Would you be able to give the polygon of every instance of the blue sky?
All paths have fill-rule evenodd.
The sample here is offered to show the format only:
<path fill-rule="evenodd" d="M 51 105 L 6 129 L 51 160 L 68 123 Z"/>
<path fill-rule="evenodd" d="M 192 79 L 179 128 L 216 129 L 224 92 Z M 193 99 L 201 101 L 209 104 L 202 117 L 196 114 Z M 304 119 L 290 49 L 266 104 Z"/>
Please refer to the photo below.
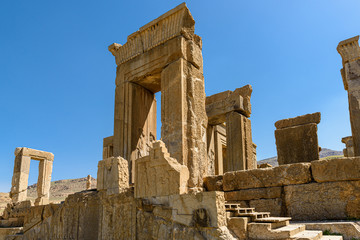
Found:
<path fill-rule="evenodd" d="M 115 61 L 107 47 L 114 42 L 125 44 L 127 36 L 145 24 L 181 3 L 183 1 L 81 1 L 23 1 L 0 1 L 0 192 L 10 191 L 15 148 L 22 146 L 53 152 L 55 156 L 53 174 L 53 180 L 83 177 L 89 174 L 96 176 L 98 162 L 102 157 L 102 138 L 113 135 L 113 119 L 115 80 Z M 207 95 L 240 87 L 249 83 L 253 86 L 252 105 L 252 116 L 253 140 L 258 146 L 258 160 L 276 155 L 274 132 L 274 123 L 278 120 L 318 111 L 323 115 L 318 131 L 320 146 L 337 150 L 343 149 L 341 138 L 351 134 L 349 120 L 347 96 L 340 77 L 341 59 L 336 50 L 337 42 L 360 34 L 360 2 L 356 0 L 278 1 L 211 1 L 188 1 L 187 5 L 196 21 L 196 32 L 203 40 L 204 73 Z M 29 184 L 35 183 L 37 179 L 36 163 L 32 163 Z"/>

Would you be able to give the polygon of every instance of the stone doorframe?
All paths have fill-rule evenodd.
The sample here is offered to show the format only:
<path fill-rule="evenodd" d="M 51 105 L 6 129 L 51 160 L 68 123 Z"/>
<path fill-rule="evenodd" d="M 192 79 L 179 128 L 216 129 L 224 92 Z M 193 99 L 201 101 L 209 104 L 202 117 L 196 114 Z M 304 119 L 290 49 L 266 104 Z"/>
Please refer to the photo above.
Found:
<path fill-rule="evenodd" d="M 50 189 L 51 180 L 52 168 L 54 157 L 53 153 L 32 149 L 23 147 L 15 148 L 15 158 L 14 169 L 10 194 L 13 203 L 16 203 L 27 200 L 27 192 L 28 182 L 30 167 L 30 160 L 36 160 L 40 161 L 39 166 L 39 173 L 37 185 L 37 197 L 35 201 L 35 205 L 44 205 L 49 203 Z"/>
<path fill-rule="evenodd" d="M 207 118 L 205 108 L 205 96 L 202 54 L 202 45 L 201 38 L 193 33 L 195 22 L 185 3 L 183 3 L 151 22 L 142 27 L 136 32 L 128 36 L 127 41 L 123 46 L 116 43 L 109 46 L 109 50 L 115 57 L 117 66 L 115 99 L 114 132 L 112 142 L 106 146 L 112 146 L 114 157 L 123 157 L 129 161 L 130 182 L 134 183 L 134 161 L 149 154 L 150 145 L 156 140 L 156 106 L 155 93 L 161 91 L 161 104 L 162 140 L 166 145 L 171 156 L 188 167 L 190 172 L 189 187 L 202 187 L 202 178 L 207 175 L 206 138 Z"/>

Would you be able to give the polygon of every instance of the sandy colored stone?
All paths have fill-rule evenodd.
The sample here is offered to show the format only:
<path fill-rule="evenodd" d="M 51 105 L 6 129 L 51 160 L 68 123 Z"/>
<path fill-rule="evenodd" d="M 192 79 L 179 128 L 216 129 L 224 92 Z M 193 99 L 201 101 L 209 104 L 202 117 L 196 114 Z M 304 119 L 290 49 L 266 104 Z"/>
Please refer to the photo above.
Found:
<path fill-rule="evenodd" d="M 172 157 L 188 167 L 190 175 L 188 184 L 190 188 L 198 188 L 202 186 L 202 179 L 207 175 L 208 167 L 206 155 L 206 138 L 207 118 L 205 110 L 205 95 L 202 54 L 202 39 L 194 34 L 194 20 L 185 4 L 182 4 L 142 27 L 136 32 L 128 36 L 127 41 L 124 45 L 116 44 L 109 46 L 110 52 L 114 55 L 117 66 L 115 97 L 114 130 L 113 143 L 113 155 L 129 160 L 130 182 L 134 182 L 135 160 L 147 156 L 152 143 L 156 140 L 156 106 L 155 93 L 161 91 L 161 107 L 162 139 L 166 145 Z"/>
<path fill-rule="evenodd" d="M 320 112 L 315 112 L 317 113 L 308 114 L 300 116 L 294 118 L 290 118 L 277 121 L 275 124 L 276 129 L 288 128 L 291 127 L 313 123 L 319 124 L 321 119 L 321 115 Z"/>
<path fill-rule="evenodd" d="M 262 199 L 250 200 L 249 205 L 251 208 L 255 208 L 257 212 L 270 212 L 271 216 L 276 217 L 283 216 L 283 213 L 285 209 L 283 211 L 283 202 L 281 198 L 277 198 L 273 199 Z"/>
<path fill-rule="evenodd" d="M 342 235 L 344 240 L 349 240 L 360 239 L 360 225 L 359 225 L 354 222 L 344 222 L 340 221 L 336 222 L 333 221 L 329 222 L 309 222 L 302 223 L 306 225 L 306 230 L 314 230 L 329 231 L 332 233 L 337 233 Z"/>
<path fill-rule="evenodd" d="M 356 157 L 354 158 L 342 158 L 330 159 L 314 161 L 311 164 L 311 168 L 313 177 L 316 182 L 326 182 L 337 181 L 356 180 L 360 180 L 360 157 Z"/>
<path fill-rule="evenodd" d="M 258 188 L 271 187 L 275 187 L 288 185 L 299 184 L 307 183 L 311 181 L 310 163 L 300 163 L 294 164 L 284 165 L 272 168 L 257 169 L 241 171 L 231 172 L 225 173 L 223 179 L 223 185 L 224 191 L 231 191 L 243 189 Z"/>
<path fill-rule="evenodd" d="M 224 161 L 224 172 L 228 172 L 233 171 L 249 169 L 256 169 L 257 165 L 254 156 L 254 148 L 252 140 L 251 123 L 250 119 L 247 118 L 239 113 L 235 112 L 227 113 L 226 119 L 227 147 L 227 155 Z"/>
<path fill-rule="evenodd" d="M 88 175 L 86 179 L 86 190 L 90 190 L 91 188 L 91 179 L 92 181 L 91 175 Z"/>
<path fill-rule="evenodd" d="M 275 130 L 275 134 L 277 150 L 278 160 L 279 165 L 295 163 L 304 162 L 310 162 L 319 159 L 319 151 L 317 131 L 317 123 L 310 123 L 308 124 L 291 127 Z"/>
<path fill-rule="evenodd" d="M 341 69 L 341 73 L 344 85 L 344 87 L 348 92 L 349 109 L 351 126 L 355 156 L 360 156 L 360 123 L 359 119 L 360 115 L 360 108 L 359 104 L 360 96 L 360 49 L 358 41 L 360 36 L 357 36 L 352 38 L 345 40 L 339 43 L 337 49 L 342 58 L 343 69 Z"/>
<path fill-rule="evenodd" d="M 244 239 L 243 240 L 247 239 L 247 225 L 250 221 L 250 219 L 246 217 L 231 217 L 233 218 L 229 218 L 227 224 L 228 224 L 228 228 L 240 239 Z"/>
<path fill-rule="evenodd" d="M 111 157 L 106 159 L 105 159 L 98 162 L 97 181 L 97 190 L 106 190 L 107 194 L 111 195 L 112 194 L 120 193 L 124 188 L 129 188 L 129 174 L 128 161 L 120 157 Z"/>
<path fill-rule="evenodd" d="M 281 187 L 269 187 L 265 188 L 245 189 L 237 191 L 225 192 L 225 200 L 228 201 L 234 201 L 232 202 L 239 201 L 251 200 L 262 199 L 270 199 L 279 198 L 281 197 L 282 189 Z"/>
<path fill-rule="evenodd" d="M 323 220 L 338 219 L 359 218 L 360 214 L 360 181 L 342 181 L 338 182 L 313 183 L 305 184 L 284 186 L 285 194 L 285 202 L 288 215 L 292 217 L 293 220 L 299 220 L 303 221 L 310 220 Z"/>
<path fill-rule="evenodd" d="M 355 156 L 354 149 L 353 140 L 352 136 L 350 136 L 342 138 L 342 144 L 343 142 L 346 146 L 346 148 L 342 150 L 344 151 L 343 152 L 345 157 L 353 157 Z"/>
<path fill-rule="evenodd" d="M 135 197 L 140 198 L 158 196 L 165 196 L 175 194 L 183 194 L 187 192 L 187 184 L 189 177 L 189 172 L 187 167 L 179 163 L 173 158 L 171 158 L 163 142 L 159 140 L 155 142 L 150 150 L 150 155 L 136 160 L 135 183 Z"/>
<path fill-rule="evenodd" d="M 214 125 L 220 124 L 226 121 L 226 115 L 231 112 L 239 112 L 243 114 L 247 117 L 250 117 L 251 113 L 251 105 L 250 101 L 252 90 L 251 84 L 237 89 L 233 91 L 227 91 L 215 94 L 207 97 L 206 100 L 206 112 L 209 119 L 209 124 Z"/>
<path fill-rule="evenodd" d="M 30 161 L 31 159 L 40 161 L 39 166 L 39 172 L 37 186 L 37 197 L 35 201 L 35 205 L 43 205 L 49 203 L 49 195 L 51 180 L 52 168 L 54 157 L 53 153 L 32 149 L 23 147 L 21 148 L 15 148 L 15 158 L 14 169 L 10 194 L 13 203 L 18 203 L 27 199 L 27 193 L 28 181 L 30 166 Z"/>
<path fill-rule="evenodd" d="M 207 191 L 223 191 L 223 175 L 215 175 L 213 176 L 208 176 L 204 178 L 204 186 Z"/>

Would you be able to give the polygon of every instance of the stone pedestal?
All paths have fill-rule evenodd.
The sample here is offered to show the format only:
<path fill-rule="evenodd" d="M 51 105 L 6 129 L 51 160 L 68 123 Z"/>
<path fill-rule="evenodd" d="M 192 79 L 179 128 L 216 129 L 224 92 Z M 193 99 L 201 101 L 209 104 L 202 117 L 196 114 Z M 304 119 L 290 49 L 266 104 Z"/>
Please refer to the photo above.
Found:
<path fill-rule="evenodd" d="M 98 162 L 97 181 L 97 190 L 101 191 L 102 190 L 106 191 L 108 195 L 116 194 L 120 193 L 124 189 L 129 187 L 129 178 L 128 161 L 120 157 L 112 157 L 105 159 Z"/>
<path fill-rule="evenodd" d="M 310 162 L 319 159 L 319 150 L 317 132 L 317 125 L 320 121 L 320 113 L 314 113 L 301 116 L 295 118 L 291 118 L 278 121 L 275 124 L 276 129 L 275 132 L 278 160 L 279 165 L 295 163 L 306 162 Z"/>
<path fill-rule="evenodd" d="M 339 43 L 337 49 L 342 58 L 343 69 L 341 69 L 341 73 L 344 85 L 344 87 L 348 92 L 350 118 L 355 156 L 360 156 L 360 97 L 360 48 L 358 42 L 360 36 L 358 36 L 345 40 Z"/>

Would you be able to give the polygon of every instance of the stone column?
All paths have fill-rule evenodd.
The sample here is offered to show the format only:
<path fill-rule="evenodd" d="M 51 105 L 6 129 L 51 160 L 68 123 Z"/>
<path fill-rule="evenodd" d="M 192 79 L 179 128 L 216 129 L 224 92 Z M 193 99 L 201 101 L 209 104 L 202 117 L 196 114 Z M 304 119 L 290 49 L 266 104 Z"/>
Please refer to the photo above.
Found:
<path fill-rule="evenodd" d="M 36 206 L 40 205 L 44 205 L 49 203 L 50 193 L 51 178 L 53 162 L 54 161 L 45 159 L 46 160 L 40 160 L 39 167 L 39 173 L 37 185 L 37 192 L 38 196 L 36 200 L 35 199 L 35 204 Z"/>
<path fill-rule="evenodd" d="M 88 175 L 86 179 L 86 190 L 90 190 L 91 189 L 91 185 L 92 181 L 91 175 Z"/>
<path fill-rule="evenodd" d="M 350 117 L 355 156 L 360 156 L 360 48 L 358 42 L 360 36 L 358 36 L 345 40 L 339 43 L 337 49 L 342 58 L 343 67 L 341 70 L 341 74 L 343 79 L 344 87 L 348 92 L 348 96 Z"/>
<path fill-rule="evenodd" d="M 250 119 L 239 113 L 235 112 L 231 112 L 227 114 L 226 124 L 227 142 L 227 158 L 224 162 L 224 172 L 235 171 L 240 170 L 253 169 L 257 167 L 256 162 L 254 162 L 254 152 L 251 131 L 251 123 Z"/>
<path fill-rule="evenodd" d="M 12 180 L 12 185 L 10 193 L 10 197 L 11 197 L 13 203 L 19 203 L 17 202 L 25 201 L 27 198 L 28 176 L 29 177 L 30 164 L 31 158 L 28 156 L 23 156 L 22 152 L 23 152 L 22 148 L 17 148 L 15 151 L 15 157 L 14 170 Z"/>
<path fill-rule="evenodd" d="M 179 163 L 187 166 L 190 173 L 189 184 L 189 188 L 201 187 L 203 179 L 207 174 L 207 158 L 206 139 L 207 117 L 205 110 L 205 98 L 204 79 L 202 71 L 202 55 L 196 57 L 201 59 L 201 67 L 198 69 L 191 63 L 181 58 L 173 62 L 163 69 L 161 76 L 161 98 L 162 139 L 166 145 L 171 156 L 179 161 Z"/>

